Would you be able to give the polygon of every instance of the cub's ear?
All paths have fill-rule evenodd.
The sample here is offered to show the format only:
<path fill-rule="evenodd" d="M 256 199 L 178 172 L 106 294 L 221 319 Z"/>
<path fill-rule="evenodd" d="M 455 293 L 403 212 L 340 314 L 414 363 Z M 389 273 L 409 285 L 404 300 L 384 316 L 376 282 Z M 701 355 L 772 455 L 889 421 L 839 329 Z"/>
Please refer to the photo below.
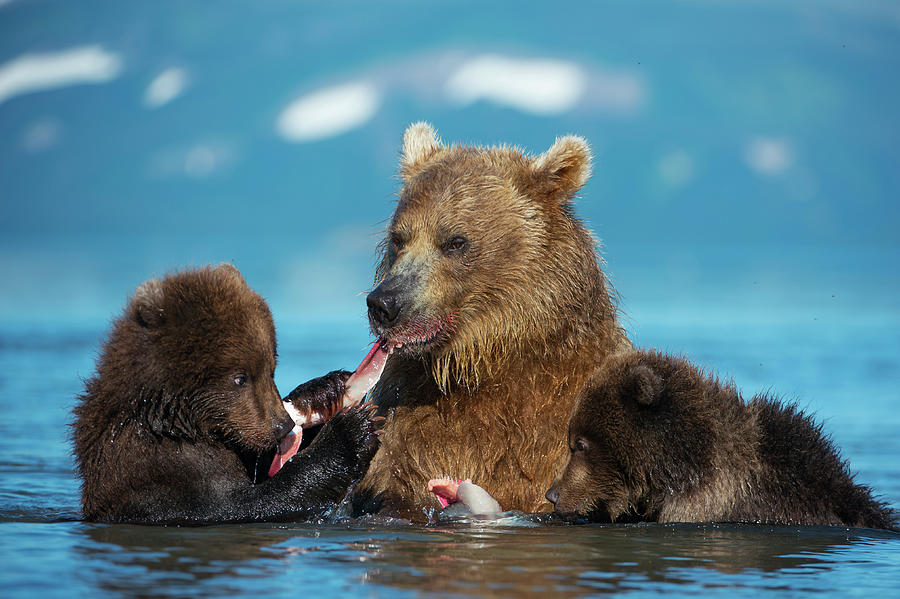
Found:
<path fill-rule="evenodd" d="M 242 283 L 246 283 L 241 273 L 232 263 L 222 262 L 212 270 L 213 272 L 220 276 L 224 277 L 233 278 Z"/>
<path fill-rule="evenodd" d="M 630 370 L 628 374 L 624 390 L 627 397 L 631 397 L 640 405 L 649 407 L 655 404 L 660 398 L 663 391 L 663 380 L 653 369 L 645 365 L 637 365 Z"/>
<path fill-rule="evenodd" d="M 535 158 L 532 165 L 533 172 L 539 185 L 547 195 L 560 202 L 567 202 L 580 190 L 590 177 L 592 156 L 590 147 L 586 140 L 579 136 L 570 135 L 558 138 L 552 146 L 543 154 Z"/>
<path fill-rule="evenodd" d="M 157 279 L 150 279 L 139 286 L 132 301 L 132 317 L 142 326 L 148 328 L 155 328 L 162 324 L 164 320 L 164 294 L 161 281 Z"/>
<path fill-rule="evenodd" d="M 421 169 L 423 165 L 443 147 L 440 139 L 431 125 L 425 122 L 418 122 L 409 126 L 404 133 L 401 164 L 401 174 L 404 180 L 408 180 Z"/>

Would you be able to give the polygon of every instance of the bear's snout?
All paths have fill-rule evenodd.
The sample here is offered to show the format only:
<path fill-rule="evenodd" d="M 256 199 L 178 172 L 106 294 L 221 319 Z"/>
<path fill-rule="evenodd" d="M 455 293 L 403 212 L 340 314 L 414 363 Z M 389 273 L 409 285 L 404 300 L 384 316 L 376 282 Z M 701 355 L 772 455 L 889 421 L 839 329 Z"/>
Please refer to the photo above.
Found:
<path fill-rule="evenodd" d="M 276 419 L 275 423 L 273 427 L 273 432 L 276 440 L 282 439 L 293 430 L 295 423 L 293 419 L 288 415 L 286 413 L 284 417 Z"/>
<path fill-rule="evenodd" d="M 389 328 L 395 324 L 402 311 L 403 305 L 400 286 L 395 278 L 388 278 L 367 296 L 367 303 L 370 319 L 373 325 L 384 328 Z"/>
<path fill-rule="evenodd" d="M 555 484 L 549 488 L 545 495 L 546 499 L 551 503 L 552 503 L 555 507 L 559 499 L 559 492 Z"/>

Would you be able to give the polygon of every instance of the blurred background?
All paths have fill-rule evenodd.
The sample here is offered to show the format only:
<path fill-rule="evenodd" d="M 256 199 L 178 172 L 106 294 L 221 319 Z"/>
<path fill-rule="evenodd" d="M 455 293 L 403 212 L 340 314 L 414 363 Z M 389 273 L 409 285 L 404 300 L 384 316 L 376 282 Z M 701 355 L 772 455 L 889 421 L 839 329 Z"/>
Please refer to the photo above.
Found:
<path fill-rule="evenodd" d="M 897 430 L 900 425 L 900 201 L 900 111 L 900 5 L 892 0 L 567 2 L 564 6 L 533 2 L 151 2 L 0 0 L 0 339 L 4 371 L 0 392 L 71 406 L 106 329 L 140 281 L 183 267 L 230 260 L 272 305 L 283 348 L 278 384 L 284 393 L 300 380 L 358 362 L 368 341 L 364 294 L 372 284 L 376 245 L 394 206 L 401 133 L 410 122 L 427 119 L 449 143 L 513 144 L 540 154 L 562 133 L 586 136 L 595 151 L 594 175 L 577 200 L 577 211 L 601 241 L 626 322 L 636 344 L 683 352 L 738 382 L 748 393 L 771 388 L 819 413 L 858 469 L 899 503 Z M 16 429 L 15 410 L 2 417 L 3 433 Z"/>

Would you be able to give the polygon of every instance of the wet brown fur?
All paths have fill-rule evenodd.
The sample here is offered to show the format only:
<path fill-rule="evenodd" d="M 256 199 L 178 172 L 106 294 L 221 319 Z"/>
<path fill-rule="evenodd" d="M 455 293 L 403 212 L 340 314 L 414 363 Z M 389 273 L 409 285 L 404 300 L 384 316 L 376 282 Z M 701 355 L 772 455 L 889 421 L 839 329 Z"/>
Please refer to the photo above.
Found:
<path fill-rule="evenodd" d="M 849 467 L 820 426 L 795 407 L 761 394 L 745 402 L 735 387 L 705 374 L 686 360 L 655 352 L 636 351 L 613 356 L 587 381 L 572 417 L 568 435 L 571 457 L 561 478 L 549 491 L 560 513 L 602 521 L 717 522 L 856 526 L 888 529 L 896 526 L 896 515 L 882 503 L 873 499 L 869 488 L 854 483 Z"/>
<path fill-rule="evenodd" d="M 425 486 L 435 476 L 470 478 L 494 496 L 504 509 L 538 512 L 551 508 L 542 495 L 566 462 L 565 427 L 576 395 L 588 373 L 611 351 L 631 347 L 618 323 L 614 293 L 600 266 L 595 240 L 572 212 L 572 199 L 590 175 L 590 150 L 582 138 L 562 137 L 544 154 L 534 158 L 518 149 L 442 145 L 428 125 L 415 124 L 406 132 L 401 170 L 404 185 L 383 246 L 383 258 L 376 273 L 379 283 L 399 272 L 413 279 L 414 291 L 406 295 L 408 318 L 387 331 L 373 323 L 376 335 L 400 340 L 435 334 L 436 340 L 424 347 L 412 341 L 390 358 L 373 395 L 382 412 L 388 414 L 380 448 L 361 487 L 387 511 L 416 519 L 438 503 Z M 463 252 L 442 251 L 446 239 L 460 235 L 468 241 Z"/>
<path fill-rule="evenodd" d="M 315 516 L 333 505 L 363 470 L 375 447 L 374 433 L 364 412 L 338 416 L 326 425 L 307 450 L 298 455 L 270 480 L 265 473 L 278 441 L 295 425 L 285 410 L 273 378 L 276 361 L 276 339 L 272 316 L 263 298 L 251 290 L 235 267 L 225 264 L 218 267 L 185 271 L 143 283 L 113 327 L 97 362 L 97 374 L 88 381 L 75 411 L 73 430 L 76 462 L 82 481 L 82 513 L 87 520 L 123 522 L 200 524 L 212 522 L 293 519 Z M 294 402 L 300 406 L 316 393 L 334 386 L 324 378 Z"/>

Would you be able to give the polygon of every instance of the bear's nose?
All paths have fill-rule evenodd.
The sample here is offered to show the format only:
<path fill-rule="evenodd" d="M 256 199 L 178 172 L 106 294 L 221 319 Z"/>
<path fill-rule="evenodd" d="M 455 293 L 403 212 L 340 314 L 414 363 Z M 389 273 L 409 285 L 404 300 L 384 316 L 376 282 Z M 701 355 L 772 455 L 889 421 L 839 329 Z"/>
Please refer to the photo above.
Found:
<path fill-rule="evenodd" d="M 278 420 L 273 428 L 273 430 L 276 440 L 281 440 L 295 427 L 295 423 L 291 417 L 288 414 L 286 417 Z"/>
<path fill-rule="evenodd" d="M 382 284 L 381 284 L 367 296 L 367 304 L 370 317 L 374 323 L 383 327 L 390 327 L 397 319 L 400 313 L 401 305 L 395 290 L 386 290 Z"/>
<path fill-rule="evenodd" d="M 555 506 L 559 499 L 559 493 L 555 485 L 550 487 L 550 489 L 546 492 L 545 496 L 549 502 L 551 502 Z"/>

